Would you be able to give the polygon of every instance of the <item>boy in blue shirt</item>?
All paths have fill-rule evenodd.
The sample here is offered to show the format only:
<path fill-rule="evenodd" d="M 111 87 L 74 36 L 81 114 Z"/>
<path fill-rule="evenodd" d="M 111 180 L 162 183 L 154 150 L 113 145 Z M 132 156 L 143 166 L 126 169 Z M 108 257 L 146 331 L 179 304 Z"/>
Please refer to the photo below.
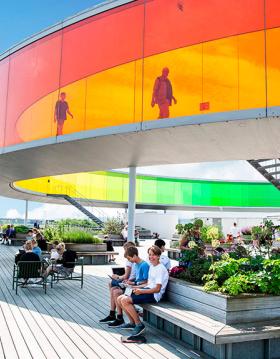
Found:
<path fill-rule="evenodd" d="M 135 247 L 129 247 L 126 249 L 125 256 L 128 261 L 135 264 L 135 278 L 131 278 L 127 283 L 129 285 L 135 286 L 136 285 L 141 285 L 146 283 L 148 279 L 149 269 L 149 264 L 140 258 L 138 254 L 138 249 Z M 109 327 L 119 327 L 124 324 L 123 314 L 121 306 L 118 304 L 117 297 L 115 301 L 117 308 L 117 317 L 115 321 L 109 324 Z"/>

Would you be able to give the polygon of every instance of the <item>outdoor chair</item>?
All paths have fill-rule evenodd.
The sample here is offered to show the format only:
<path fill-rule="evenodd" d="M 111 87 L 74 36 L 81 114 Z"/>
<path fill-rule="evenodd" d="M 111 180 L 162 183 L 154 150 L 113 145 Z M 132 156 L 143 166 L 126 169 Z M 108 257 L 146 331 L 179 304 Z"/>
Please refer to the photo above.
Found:
<path fill-rule="evenodd" d="M 54 264 L 53 263 L 54 269 L 50 274 L 51 274 L 51 287 L 53 287 L 53 283 L 57 283 L 60 281 L 72 280 L 73 281 L 80 281 L 81 283 L 81 288 L 83 288 L 83 279 L 84 267 L 83 269 L 84 263 L 84 257 L 80 257 L 73 262 L 67 262 L 63 265 L 60 267 Z M 80 273 L 75 272 L 75 268 L 78 266 L 82 266 L 81 267 Z"/>
<path fill-rule="evenodd" d="M 42 286 L 46 294 L 46 279 L 42 276 L 43 270 L 43 263 L 39 261 L 20 261 L 16 264 L 14 264 L 13 273 L 13 289 L 16 289 L 16 294 L 18 294 L 18 287 L 21 286 L 25 286 L 37 284 L 35 285 Z M 35 282 L 34 284 L 34 280 L 38 280 Z M 29 281 L 32 280 L 32 282 Z"/>

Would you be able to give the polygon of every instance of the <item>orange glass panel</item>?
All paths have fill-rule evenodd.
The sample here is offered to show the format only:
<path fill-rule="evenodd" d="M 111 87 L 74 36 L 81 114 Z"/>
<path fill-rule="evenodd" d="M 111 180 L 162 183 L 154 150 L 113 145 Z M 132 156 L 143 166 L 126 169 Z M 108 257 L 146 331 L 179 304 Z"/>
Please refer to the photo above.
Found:
<path fill-rule="evenodd" d="M 207 113 L 212 112 L 220 112 L 236 110 L 238 109 L 238 60 L 237 37 L 230 37 L 229 38 L 221 39 L 216 41 L 208 42 L 203 44 L 203 103 L 207 103 L 208 105 L 203 112 Z"/>
<path fill-rule="evenodd" d="M 87 78 L 86 113 L 86 129 L 92 129 L 119 125 L 129 123 L 140 120 L 141 112 L 141 91 L 142 69 L 142 61 L 138 61 L 115 67 L 111 69 L 94 75 Z"/>
<path fill-rule="evenodd" d="M 199 104 L 202 100 L 202 44 L 175 50 L 152 56 L 144 59 L 144 73 L 143 118 L 145 120 L 150 120 L 160 118 L 174 117 L 197 114 L 199 113 Z M 161 91 L 161 86 L 164 86 L 158 78 L 161 77 L 164 68 L 169 68 L 168 78 L 172 87 L 172 94 L 178 103 L 172 102 L 172 106 L 165 106 L 163 99 L 156 99 L 158 97 L 166 97 L 166 95 L 162 96 Z M 152 106 L 152 98 L 154 94 L 156 105 Z"/>
<path fill-rule="evenodd" d="M 201 1 L 195 0 L 155 0 L 146 2 L 145 37 L 145 57 L 153 54 L 207 41 L 243 33 L 260 30 L 264 28 L 264 0 L 214 0 L 210 1 L 206 0 Z"/>
<path fill-rule="evenodd" d="M 4 130 L 5 128 L 6 110 L 7 95 L 8 79 L 9 63 L 9 59 L 5 59 L 0 62 L 0 146 L 1 148 L 4 144 Z"/>
<path fill-rule="evenodd" d="M 11 56 L 10 61 L 9 80 L 6 134 L 5 145 L 12 145 L 24 141 L 25 134 L 29 131 L 29 140 L 34 140 L 39 138 L 51 136 L 52 132 L 53 114 L 50 118 L 50 109 L 54 109 L 54 104 L 45 104 L 48 108 L 43 107 L 44 111 L 33 114 L 31 111 L 26 115 L 28 119 L 24 124 L 24 129 L 21 124 L 17 124 L 18 119 L 26 109 L 42 97 L 55 90 L 59 87 L 59 77 L 61 44 L 61 33 L 58 32 L 24 48 Z M 38 126 L 40 130 L 32 131 Z M 23 131 L 23 136 L 20 132 Z"/>
<path fill-rule="evenodd" d="M 274 28 L 276 29 L 267 30 L 266 35 L 266 40 L 267 62 L 267 95 L 268 107 L 276 106 L 280 106 L 279 86 L 280 82 L 280 63 L 279 54 L 280 32 L 280 28 Z M 271 109 L 272 115 L 275 114 L 275 109 Z"/>
<path fill-rule="evenodd" d="M 265 68 L 265 54 L 264 31 L 242 35 L 238 37 L 239 73 L 239 109 L 248 109 L 265 108 L 266 106 Z"/>
<path fill-rule="evenodd" d="M 61 133 L 58 132 L 58 134 L 67 134 L 80 131 L 85 129 L 85 116 L 86 94 L 86 79 L 81 80 L 73 83 L 60 89 L 60 93 L 65 93 L 66 99 L 65 99 L 68 105 L 68 110 L 71 114 L 67 113 L 66 121 L 64 121 L 63 127 Z M 72 114 L 73 118 L 69 115 Z"/>

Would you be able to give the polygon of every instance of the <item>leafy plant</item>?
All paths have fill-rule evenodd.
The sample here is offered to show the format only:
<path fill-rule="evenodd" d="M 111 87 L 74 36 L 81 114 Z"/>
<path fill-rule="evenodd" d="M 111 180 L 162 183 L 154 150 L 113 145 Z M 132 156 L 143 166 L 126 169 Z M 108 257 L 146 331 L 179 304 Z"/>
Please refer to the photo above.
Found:
<path fill-rule="evenodd" d="M 113 234 L 120 235 L 123 227 L 123 224 L 120 218 L 114 217 L 116 218 L 113 218 L 107 219 L 105 223 L 104 224 L 103 233 L 106 234 Z"/>
<path fill-rule="evenodd" d="M 21 233 L 26 234 L 28 232 L 29 228 L 27 226 L 23 225 L 17 225 L 13 228 L 15 228 L 16 233 Z"/>
<path fill-rule="evenodd" d="M 96 237 L 95 237 L 90 233 L 83 231 L 66 231 L 61 238 L 63 242 L 68 243 L 82 243 L 95 244 L 102 243 L 103 241 Z"/>
<path fill-rule="evenodd" d="M 193 224 L 195 226 L 193 227 L 202 228 L 203 226 L 203 220 L 201 219 L 196 219 Z"/>
<path fill-rule="evenodd" d="M 199 284 L 203 284 L 203 279 L 204 275 L 208 273 L 211 265 L 211 261 L 208 259 L 203 258 L 199 258 L 191 262 L 191 263 L 186 269 L 185 267 L 185 271 L 179 274 L 178 278 L 186 280 L 190 282 L 191 282 Z"/>
<path fill-rule="evenodd" d="M 252 286 L 254 287 L 251 282 L 249 276 L 241 273 L 237 273 L 226 280 L 223 284 L 220 289 L 221 292 L 223 292 L 227 293 L 231 295 L 237 295 L 243 293 L 247 293 L 251 291 L 252 290 Z"/>
<path fill-rule="evenodd" d="M 55 227 L 48 227 L 44 229 L 43 234 L 43 235 L 47 242 L 60 241 L 61 239 L 61 234 L 59 229 Z"/>
<path fill-rule="evenodd" d="M 182 224 L 177 224 L 175 227 L 176 230 L 179 235 L 183 234 L 184 230 L 184 225 Z"/>

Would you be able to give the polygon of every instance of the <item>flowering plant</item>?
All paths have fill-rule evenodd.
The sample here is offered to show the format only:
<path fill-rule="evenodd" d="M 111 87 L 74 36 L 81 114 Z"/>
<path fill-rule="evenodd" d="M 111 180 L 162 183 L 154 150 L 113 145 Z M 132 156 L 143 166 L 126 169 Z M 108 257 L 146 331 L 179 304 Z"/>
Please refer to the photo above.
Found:
<path fill-rule="evenodd" d="M 170 271 L 170 276 L 173 277 L 178 277 L 179 275 L 180 274 L 185 271 L 185 268 L 181 266 L 177 266 L 173 267 Z"/>

